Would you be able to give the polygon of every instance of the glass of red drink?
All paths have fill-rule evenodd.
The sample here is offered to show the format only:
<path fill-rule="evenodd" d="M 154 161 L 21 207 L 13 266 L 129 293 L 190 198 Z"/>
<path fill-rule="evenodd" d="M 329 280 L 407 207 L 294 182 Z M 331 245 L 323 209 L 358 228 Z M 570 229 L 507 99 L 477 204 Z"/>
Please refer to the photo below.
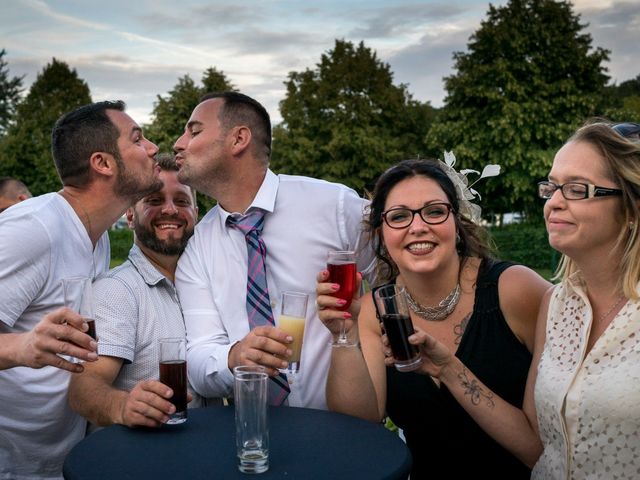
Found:
<path fill-rule="evenodd" d="M 355 251 L 328 251 L 327 267 L 329 274 L 329 282 L 334 283 L 339 285 L 339 290 L 332 295 L 346 301 L 345 305 L 335 308 L 344 312 L 349 309 L 355 292 L 357 279 L 356 275 L 357 271 L 355 256 Z M 344 320 L 342 320 L 341 328 L 339 336 L 333 345 L 338 346 L 355 346 L 358 344 L 347 337 Z"/>
<path fill-rule="evenodd" d="M 97 341 L 93 305 L 92 280 L 87 277 L 70 277 L 62 279 L 65 306 L 76 312 L 83 317 L 84 321 L 88 324 L 88 329 L 87 334 Z"/>
<path fill-rule="evenodd" d="M 170 387 L 173 391 L 173 396 L 169 399 L 174 405 L 176 410 L 170 417 L 166 424 L 179 424 L 187 421 L 187 375 L 186 352 L 186 342 L 184 338 L 161 338 L 159 341 L 159 360 L 160 382 Z"/>

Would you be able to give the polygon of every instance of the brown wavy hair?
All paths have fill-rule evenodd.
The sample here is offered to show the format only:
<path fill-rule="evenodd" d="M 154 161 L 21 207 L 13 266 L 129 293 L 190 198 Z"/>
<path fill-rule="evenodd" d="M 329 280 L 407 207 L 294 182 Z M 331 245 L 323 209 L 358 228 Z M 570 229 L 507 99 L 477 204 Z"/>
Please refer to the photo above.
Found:
<path fill-rule="evenodd" d="M 493 258 L 492 250 L 489 244 L 488 235 L 485 229 L 459 214 L 459 202 L 454 184 L 441 167 L 439 160 L 404 160 L 386 170 L 377 180 L 372 196 L 368 214 L 365 220 L 365 229 L 374 247 L 375 254 L 378 260 L 378 269 L 375 283 L 382 283 L 390 281 L 398 275 L 398 268 L 387 252 L 382 239 L 382 227 L 383 221 L 382 214 L 389 193 L 397 184 L 406 179 L 421 176 L 434 180 L 443 190 L 451 206 L 459 239 L 456 243 L 456 248 L 463 264 L 470 257 L 476 257 L 485 260 Z"/>

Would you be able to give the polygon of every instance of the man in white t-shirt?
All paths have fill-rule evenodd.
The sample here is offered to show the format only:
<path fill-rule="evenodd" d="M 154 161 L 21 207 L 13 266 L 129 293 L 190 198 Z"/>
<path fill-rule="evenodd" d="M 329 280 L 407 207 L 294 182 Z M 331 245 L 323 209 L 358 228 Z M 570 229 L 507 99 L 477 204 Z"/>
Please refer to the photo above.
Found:
<path fill-rule="evenodd" d="M 162 186 L 154 157 L 158 149 L 142 135 L 141 129 L 124 111 L 124 103 L 117 101 L 86 105 L 64 115 L 57 121 L 52 133 L 52 155 L 64 188 L 58 192 L 42 195 L 14 205 L 0 216 L 0 333 L 0 475 L 0 479 L 61 479 L 64 458 L 73 445 L 84 436 L 85 420 L 67 406 L 67 388 L 71 374 L 83 371 L 83 364 L 76 361 L 95 362 L 97 343 L 86 333 L 87 325 L 78 314 L 65 307 L 61 279 L 78 276 L 92 278 L 108 269 L 110 252 L 106 231 L 134 201 Z"/>
<path fill-rule="evenodd" d="M 279 368 L 285 368 L 291 337 L 276 327 L 265 325 L 250 329 L 246 304 L 248 261 L 248 249 L 243 232 L 229 225 L 229 217 L 238 218 L 264 213 L 264 226 L 260 235 L 266 247 L 266 276 L 271 312 L 276 320 L 280 312 L 282 292 L 289 290 L 308 293 L 309 297 L 299 373 L 291 385 L 287 400 L 288 405 L 326 409 L 325 386 L 331 351 L 331 336 L 317 317 L 315 302 L 316 274 L 326 268 L 327 252 L 331 250 L 356 250 L 358 269 L 369 277 L 373 270 L 373 252 L 361 242 L 363 211 L 367 203 L 352 190 L 342 185 L 305 177 L 274 174 L 268 167 L 271 151 L 271 127 L 268 113 L 257 101 L 237 92 L 225 92 L 205 96 L 194 110 L 183 134 L 174 145 L 181 181 L 216 199 L 218 203 L 196 226 L 195 232 L 178 264 L 176 283 L 186 324 L 188 346 L 187 361 L 190 381 L 197 392 L 206 397 L 231 396 L 233 383 L 232 369 L 237 365 L 258 364 L 266 366 L 271 376 L 276 377 Z"/>
<path fill-rule="evenodd" d="M 194 191 L 177 180 L 177 167 L 172 155 L 157 155 L 164 187 L 143 198 L 127 211 L 128 224 L 135 232 L 134 245 L 131 249 L 127 261 L 97 279 L 93 285 L 94 299 L 94 311 L 99 338 L 99 360 L 85 366 L 85 371 L 72 377 L 69 389 L 69 402 L 72 408 L 90 421 L 93 425 L 104 426 L 116 423 L 131 426 L 159 427 L 168 420 L 167 410 L 173 411 L 174 407 L 167 399 L 168 387 L 158 381 L 159 357 L 158 342 L 160 338 L 185 337 L 185 327 L 174 284 L 175 271 L 179 257 L 193 233 L 197 212 Z M 189 406 L 201 406 L 200 398 L 196 398 Z"/>

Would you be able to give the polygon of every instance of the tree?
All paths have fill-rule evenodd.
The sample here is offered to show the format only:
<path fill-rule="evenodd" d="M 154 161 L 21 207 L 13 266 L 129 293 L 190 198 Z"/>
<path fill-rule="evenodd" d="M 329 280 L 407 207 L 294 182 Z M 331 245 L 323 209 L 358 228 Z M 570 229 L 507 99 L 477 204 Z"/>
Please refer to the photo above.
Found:
<path fill-rule="evenodd" d="M 413 100 L 405 85 L 395 86 L 389 65 L 380 61 L 374 52 L 361 42 L 357 47 L 348 41 L 336 40 L 334 48 L 323 55 L 315 70 L 306 69 L 302 72 L 290 72 L 286 83 L 287 93 L 279 108 L 284 121 L 274 128 L 274 145 L 271 165 L 273 169 L 292 174 L 301 174 L 344 183 L 358 190 L 371 189 L 377 177 L 391 164 L 402 159 L 425 155 L 424 139 L 435 110 L 429 105 Z"/>
<path fill-rule="evenodd" d="M 487 17 L 470 39 L 467 52 L 454 53 L 456 73 L 444 80 L 447 95 L 440 117 L 428 134 L 428 144 L 433 148 L 453 150 L 463 168 L 481 169 L 486 164 L 501 164 L 504 173 L 495 181 L 488 181 L 477 187 L 483 195 L 482 204 L 485 212 L 525 211 L 530 219 L 541 217 L 541 207 L 535 196 L 535 183 L 546 176 L 551 166 L 554 153 L 570 134 L 589 117 L 595 115 L 608 77 L 602 63 L 608 59 L 608 51 L 598 48 L 592 49 L 590 35 L 582 32 L 584 28 L 568 1 L 544 0 L 511 0 L 503 7 L 490 6 Z"/>
<path fill-rule="evenodd" d="M 236 90 L 223 73 L 212 67 L 204 72 L 201 82 L 201 86 L 197 86 L 190 76 L 186 75 L 178 79 L 178 83 L 174 87 L 165 97 L 158 95 L 152 113 L 152 120 L 150 124 L 145 126 L 145 135 L 159 146 L 161 152 L 171 152 L 174 144 L 178 137 L 183 133 L 185 125 L 193 110 L 197 105 L 201 96 L 208 92 Z"/>
<path fill-rule="evenodd" d="M 236 91 L 235 87 L 227 78 L 224 73 L 213 67 L 209 67 L 204 73 L 201 80 L 201 86 L 197 86 L 188 74 L 180 78 L 176 86 L 164 97 L 158 95 L 152 114 L 152 122 L 145 126 L 145 136 L 158 145 L 161 152 L 172 152 L 175 141 L 182 135 L 186 123 L 203 94 L 216 91 Z M 198 192 L 197 199 L 200 217 L 202 216 L 215 204 L 214 200 Z"/>
<path fill-rule="evenodd" d="M 640 74 L 634 79 L 628 80 L 623 82 L 619 85 L 613 85 L 606 88 L 607 93 L 604 105 L 605 117 L 610 120 L 622 122 L 627 121 L 640 122 Z"/>
<path fill-rule="evenodd" d="M 3 58 L 6 53 L 5 48 L 0 51 L 0 139 L 5 135 L 14 118 L 16 106 L 19 100 L 22 89 L 22 81 L 24 77 L 14 77 L 10 78 L 7 63 Z"/>
<path fill-rule="evenodd" d="M 82 105 L 91 103 L 90 91 L 85 81 L 79 78 L 75 69 L 70 69 L 68 65 L 53 58 L 52 62 L 44 67 L 30 88 L 26 97 L 18 104 L 15 123 L 11 126 L 0 148 L 0 171 L 2 175 L 11 175 L 23 181 L 34 195 L 57 190 L 62 186 L 51 156 L 51 133 L 56 120 L 65 113 Z"/>

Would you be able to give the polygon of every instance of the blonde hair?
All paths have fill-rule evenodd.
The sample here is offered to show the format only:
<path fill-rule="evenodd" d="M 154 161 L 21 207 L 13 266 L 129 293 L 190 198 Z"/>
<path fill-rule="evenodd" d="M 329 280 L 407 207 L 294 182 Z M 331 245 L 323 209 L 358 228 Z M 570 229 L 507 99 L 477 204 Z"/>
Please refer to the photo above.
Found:
<path fill-rule="evenodd" d="M 600 122 L 588 124 L 580 128 L 566 142 L 581 142 L 590 144 L 604 159 L 607 172 L 611 179 L 622 191 L 622 205 L 623 223 L 613 251 L 622 251 L 622 257 L 620 263 L 622 274 L 619 279 L 619 286 L 627 298 L 636 299 L 640 298 L 637 285 L 640 280 L 640 241 L 638 237 L 640 213 L 640 142 L 624 137 L 613 129 L 613 124 Z M 563 254 L 556 273 L 555 278 L 566 279 L 578 269 L 575 263 L 571 258 Z"/>

